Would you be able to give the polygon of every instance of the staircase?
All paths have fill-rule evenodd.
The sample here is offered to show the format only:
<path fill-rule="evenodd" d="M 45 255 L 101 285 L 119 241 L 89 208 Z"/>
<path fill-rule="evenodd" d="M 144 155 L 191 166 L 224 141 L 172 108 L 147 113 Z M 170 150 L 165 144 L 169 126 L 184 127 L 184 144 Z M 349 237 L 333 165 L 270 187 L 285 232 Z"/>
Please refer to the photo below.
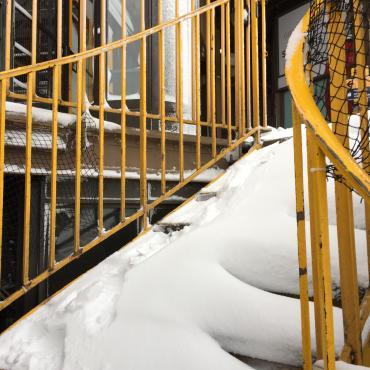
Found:
<path fill-rule="evenodd" d="M 106 1 L 101 1 L 96 11 L 99 17 L 92 17 L 91 1 L 81 0 L 65 8 L 65 2 L 57 0 L 53 9 L 48 8 L 46 1 L 5 1 L 5 67 L 0 73 L 0 210 L 0 260 L 5 261 L 10 255 L 17 265 L 17 273 L 10 276 L 4 263 L 0 262 L 1 313 L 15 311 L 30 292 L 40 292 L 43 301 L 53 293 L 47 288 L 51 278 L 77 270 L 92 251 L 104 252 L 104 246 L 114 242 L 117 249 L 122 246 L 120 237 L 134 226 L 140 237 L 149 231 L 148 219 L 163 207 L 179 198 L 199 205 L 218 197 L 217 185 L 211 184 L 192 198 L 186 189 L 203 175 L 239 158 L 248 141 L 253 141 L 252 151 L 261 148 L 261 134 L 267 129 L 267 108 L 265 23 L 265 1 L 215 0 L 199 6 L 192 0 L 190 13 L 181 14 L 179 0 L 174 0 L 174 18 L 165 21 L 163 3 L 159 0 L 157 25 L 147 29 L 145 1 L 139 1 L 138 33 L 128 36 L 127 25 L 131 20 L 121 2 L 121 38 L 109 43 Z M 362 340 L 360 335 L 369 315 L 368 304 L 369 295 L 359 304 L 353 225 L 352 190 L 364 198 L 368 226 L 369 222 L 368 105 L 366 90 L 367 47 L 365 42 L 368 25 L 366 2 L 359 0 L 333 2 L 311 0 L 311 9 L 294 32 L 287 53 L 287 78 L 293 99 L 298 238 L 304 370 L 312 370 L 304 204 L 304 192 L 308 190 L 311 225 L 312 270 L 314 283 L 316 351 L 326 370 L 335 370 L 335 360 L 326 179 L 331 176 L 336 180 L 336 208 L 341 266 L 343 314 L 346 341 L 340 359 L 358 364 L 369 364 L 369 338 Z M 139 54 L 138 109 L 127 109 L 127 61 L 130 56 L 130 47 L 135 47 Z M 166 217 L 153 228 L 155 232 L 171 235 L 192 225 L 191 214 L 177 212 Z M 110 93 L 109 78 L 115 53 L 120 54 L 120 80 L 121 94 L 113 107 L 106 100 Z M 357 92 L 356 110 L 352 111 L 347 103 L 347 78 L 351 68 L 355 69 Z M 301 120 L 307 125 L 308 189 L 304 189 Z M 344 31 L 354 35 L 355 66 L 348 66 Z M 322 68 L 330 70 L 326 97 L 317 93 L 315 82 L 324 75 L 316 73 Z M 166 47 L 174 51 L 176 67 L 171 76 L 165 71 Z M 157 45 L 155 79 L 148 78 L 151 65 L 148 45 Z M 12 120 L 7 113 L 7 104 L 21 103 L 22 119 Z M 71 47 L 73 37 L 78 38 L 78 52 L 63 57 L 66 36 Z M 185 21 L 190 27 L 189 59 L 183 59 Z M 149 94 L 157 89 L 158 103 L 154 110 L 148 108 Z M 326 41 L 327 53 L 317 59 L 318 39 Z M 175 101 L 169 101 L 165 91 L 169 83 L 175 86 Z M 95 21 L 95 46 L 90 48 L 88 31 Z M 357 131 L 357 150 L 349 146 L 352 141 L 351 130 Z M 175 34 L 174 43 L 167 45 L 165 34 L 170 31 Z M 185 63 L 191 64 L 191 75 L 184 75 Z M 341 51 L 331 52 L 330 46 L 342 44 Z M 24 304 L 22 315 L 31 310 L 33 305 Z M 15 237 L 9 237 L 9 224 L 13 224 Z M 10 203 L 7 197 L 11 191 L 16 194 Z M 17 222 L 7 219 L 10 210 Z M 56 24 L 56 38 L 49 33 Z M 192 86 L 187 96 L 185 82 Z M 245 11 L 250 13 L 245 23 Z"/>

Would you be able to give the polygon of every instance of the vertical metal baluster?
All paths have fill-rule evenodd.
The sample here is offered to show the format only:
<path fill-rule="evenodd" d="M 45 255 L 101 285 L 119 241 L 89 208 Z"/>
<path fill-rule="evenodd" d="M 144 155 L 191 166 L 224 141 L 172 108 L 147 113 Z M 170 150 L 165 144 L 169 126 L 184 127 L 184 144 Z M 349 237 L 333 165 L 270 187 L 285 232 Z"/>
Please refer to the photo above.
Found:
<path fill-rule="evenodd" d="M 242 134 L 241 129 L 242 122 L 241 115 L 241 105 L 240 107 L 241 99 L 241 87 L 240 89 L 241 82 L 241 78 L 240 65 L 241 67 L 240 58 L 240 39 L 241 41 L 240 32 L 240 26 L 239 22 L 240 16 L 241 0 L 235 0 L 234 5 L 234 57 L 235 63 L 234 65 L 235 75 L 235 124 L 239 132 L 239 136 L 243 135 Z"/>
<path fill-rule="evenodd" d="M 98 193 L 99 193 L 98 200 L 98 226 L 99 236 L 103 235 L 104 225 L 104 142 L 105 108 L 106 74 L 106 56 L 105 52 L 101 52 L 99 56 L 99 170 Z M 101 26 L 100 24 L 101 32 L 100 37 L 102 46 L 106 45 L 106 0 L 101 0 L 101 7 L 100 14 Z"/>
<path fill-rule="evenodd" d="M 217 154 L 217 146 L 216 115 L 216 72 L 215 43 L 215 11 L 213 7 L 210 12 L 210 41 L 211 55 L 210 68 L 211 88 L 210 92 L 211 98 L 211 119 L 210 124 L 211 122 L 212 138 L 212 157 L 215 158 Z"/>
<path fill-rule="evenodd" d="M 159 110 L 161 133 L 161 190 L 162 196 L 166 191 L 166 111 L 165 98 L 166 100 L 165 91 L 165 77 L 164 73 L 165 63 L 165 34 L 162 29 L 158 34 L 158 50 L 159 75 L 158 81 L 159 85 Z M 162 0 L 158 0 L 158 24 L 161 24 L 163 21 L 163 7 Z"/>
<path fill-rule="evenodd" d="M 201 166 L 201 92 L 200 69 L 200 18 L 198 14 L 195 19 L 195 77 L 196 87 L 195 85 L 196 93 L 196 105 L 195 109 L 196 113 L 196 169 L 199 169 Z"/>
<path fill-rule="evenodd" d="M 301 324 L 302 338 L 303 360 L 303 370 L 312 370 L 311 336 L 310 329 L 309 295 L 308 290 L 307 253 L 306 239 L 305 220 L 304 193 L 303 163 L 302 146 L 301 118 L 298 112 L 294 102 L 292 103 L 293 121 L 294 151 L 295 171 L 296 203 L 297 226 L 298 248 L 299 270 L 300 301 L 301 309 Z"/>
<path fill-rule="evenodd" d="M 32 159 L 32 112 L 33 98 L 35 94 L 35 81 L 36 77 L 35 72 L 30 72 L 27 76 L 27 91 L 26 135 L 25 169 L 25 183 L 24 206 L 23 244 L 23 285 L 28 285 L 29 281 L 29 261 L 30 239 L 30 219 L 31 197 L 31 181 Z M 31 53 L 31 64 L 33 65 L 37 63 L 37 35 L 38 13 L 38 0 L 32 0 L 32 29 L 31 34 L 32 38 Z"/>
<path fill-rule="evenodd" d="M 58 108 L 60 89 L 60 75 L 61 67 L 56 65 L 53 69 L 53 81 L 52 104 L 52 149 L 51 172 L 50 214 L 50 240 L 49 263 L 49 270 L 53 270 L 55 265 L 55 251 L 56 237 L 55 233 L 56 227 L 56 215 L 57 193 L 57 159 L 58 137 Z M 57 5 L 57 58 L 61 58 L 62 56 L 62 0 L 58 0 Z"/>
<path fill-rule="evenodd" d="M 68 0 L 68 43 L 69 49 L 68 53 L 70 53 L 73 48 L 73 0 Z M 73 73 L 73 63 L 69 63 L 68 66 L 68 101 L 72 103 L 73 97 L 72 85 Z M 72 111 L 72 107 L 68 107 L 68 112 L 71 113 Z"/>
<path fill-rule="evenodd" d="M 192 75 L 192 90 L 191 88 L 192 94 L 192 123 L 196 126 L 197 116 L 196 106 L 197 104 L 197 84 L 196 77 L 197 79 L 196 71 L 197 65 L 196 56 L 197 58 L 196 51 L 197 46 L 196 37 L 196 17 L 194 16 L 191 20 L 191 55 L 192 63 L 191 61 Z M 191 0 L 191 11 L 195 11 L 195 0 Z M 197 165 L 197 151 L 198 149 L 196 145 L 195 151 L 196 150 L 195 157 L 196 167 Z"/>
<path fill-rule="evenodd" d="M 141 229 L 144 230 L 147 228 L 147 126 L 147 89 L 146 82 L 147 84 L 146 75 L 146 37 L 141 38 L 140 53 L 140 194 L 141 206 L 143 210 L 143 215 Z M 145 31 L 145 0 L 141 0 L 141 31 Z"/>
<path fill-rule="evenodd" d="M 82 115 L 84 104 L 84 91 L 85 83 L 84 79 L 85 73 L 85 63 L 81 58 L 77 63 L 77 87 L 76 85 L 77 93 L 76 119 L 75 144 L 75 204 L 74 247 L 74 253 L 76 256 L 79 252 L 81 247 L 80 242 L 80 227 L 81 205 L 81 154 L 82 132 Z M 79 36 L 79 49 L 81 53 L 86 50 L 86 0 L 80 0 Z"/>
<path fill-rule="evenodd" d="M 223 126 L 226 125 L 226 77 L 225 70 L 226 64 L 225 57 L 226 59 L 225 50 L 225 6 L 223 3 L 221 6 L 221 122 Z"/>
<path fill-rule="evenodd" d="M 183 106 L 183 79 L 182 56 L 182 26 L 181 22 L 176 24 L 176 76 L 177 96 L 176 100 L 177 110 L 177 117 L 179 128 L 179 180 L 181 183 L 184 179 L 184 137 Z M 179 16 L 179 0 L 176 0 L 176 5 L 175 14 L 176 20 Z"/>
<path fill-rule="evenodd" d="M 315 219 L 313 230 L 315 234 L 312 239 L 314 243 L 312 247 L 316 256 L 313 260 L 313 264 L 317 264 L 315 269 L 318 274 L 319 293 L 317 297 L 320 302 L 320 313 L 322 329 L 320 334 L 322 338 L 322 357 L 324 361 L 325 370 L 335 370 L 335 356 L 334 343 L 333 318 L 331 274 L 329 242 L 328 215 L 327 199 L 326 168 L 325 156 L 317 144 L 312 134 L 307 129 L 307 139 L 309 144 L 307 149 L 309 153 L 308 169 L 311 185 L 310 199 L 312 195 L 313 197 L 310 202 L 311 221 Z"/>
<path fill-rule="evenodd" d="M 252 81 L 252 93 L 253 115 L 253 127 L 260 127 L 260 99 L 259 76 L 259 49 L 258 42 L 259 44 L 258 30 L 259 26 L 257 8 L 258 10 L 259 2 L 258 0 L 251 0 L 251 10 L 250 14 L 251 20 L 251 51 Z M 255 138 L 258 143 L 260 140 L 260 132 L 258 131 Z"/>
<path fill-rule="evenodd" d="M 25 164 L 25 182 L 24 205 L 24 214 L 23 237 L 23 266 L 22 277 L 23 285 L 25 286 L 29 284 L 29 261 L 30 239 L 30 220 L 31 198 L 31 189 L 32 149 L 32 109 L 35 73 L 31 71 L 27 76 L 27 80 L 26 123 L 26 141 Z"/>
<path fill-rule="evenodd" d="M 239 25 L 240 31 L 240 45 L 239 43 L 240 50 L 239 54 L 240 60 L 239 59 L 240 66 L 239 71 L 240 69 L 240 87 L 241 91 L 240 96 L 241 101 L 240 104 L 241 126 L 241 135 L 245 135 L 246 123 L 245 125 L 246 120 L 245 99 L 245 47 L 244 42 L 245 44 L 244 29 L 244 1 L 242 1 L 240 5 Z"/>
<path fill-rule="evenodd" d="M 81 146 L 82 124 L 82 102 L 83 98 L 82 94 L 83 86 L 83 70 L 84 66 L 81 58 L 77 63 L 77 96 L 76 119 L 75 142 L 75 210 L 74 241 L 74 254 L 77 255 L 80 250 L 80 217 L 81 205 L 80 201 L 81 191 Z"/>
<path fill-rule="evenodd" d="M 266 37 L 266 0 L 261 0 L 261 45 L 262 59 L 261 63 L 262 85 L 262 126 L 267 127 L 268 120 L 267 111 L 267 66 L 266 64 L 267 60 Z"/>
<path fill-rule="evenodd" d="M 228 137 L 228 145 L 230 146 L 232 143 L 232 94 L 231 89 L 232 91 L 231 84 L 231 54 L 230 31 L 230 2 L 227 2 L 226 5 L 226 69 L 227 91 L 227 115 Z"/>
<path fill-rule="evenodd" d="M 207 123 L 211 123 L 211 42 L 210 37 L 211 27 L 210 17 L 210 13 L 209 9 L 206 13 L 206 81 L 207 115 L 206 119 Z M 211 2 L 211 0 L 206 0 L 206 5 L 209 5 Z"/>
<path fill-rule="evenodd" d="M 251 77 L 251 0 L 247 0 L 248 18 L 248 22 L 246 28 L 246 75 L 245 79 L 246 87 L 246 101 L 247 129 L 249 132 L 252 128 L 252 103 L 251 82 L 252 84 Z"/>
<path fill-rule="evenodd" d="M 6 109 L 4 108 L 0 110 L 0 285 L 1 287 L 2 265 L 3 235 L 3 217 L 4 183 L 4 170 L 5 148 L 5 139 L 6 117 Z M 10 70 L 10 59 L 11 37 L 12 1 L 7 1 L 5 10 L 6 14 L 5 23 L 5 66 L 4 70 Z M 9 86 L 9 79 L 5 78 L 7 79 L 0 80 L 0 107 L 6 107 L 6 98 Z"/>
<path fill-rule="evenodd" d="M 127 92 L 126 75 L 127 48 L 126 42 L 121 49 L 122 56 L 121 59 L 121 196 L 120 217 L 120 221 L 124 223 L 126 216 L 126 96 Z M 127 37 L 126 16 L 126 0 L 121 0 L 122 16 L 122 23 L 121 38 L 124 39 Z"/>

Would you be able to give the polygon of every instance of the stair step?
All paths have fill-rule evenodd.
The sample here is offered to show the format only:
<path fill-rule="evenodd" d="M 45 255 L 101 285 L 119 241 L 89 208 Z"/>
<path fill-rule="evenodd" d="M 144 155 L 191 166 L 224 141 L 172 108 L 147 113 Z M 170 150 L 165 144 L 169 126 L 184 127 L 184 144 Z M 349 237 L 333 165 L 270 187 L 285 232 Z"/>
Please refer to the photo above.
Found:
<path fill-rule="evenodd" d="M 217 197 L 217 192 L 213 191 L 209 192 L 204 192 L 206 191 L 198 193 L 195 199 L 198 202 L 202 202 L 207 201 L 212 198 Z"/>
<path fill-rule="evenodd" d="M 257 370 L 300 370 L 301 368 L 289 365 L 272 362 L 244 356 L 236 355 L 234 355 L 236 358 Z"/>
<path fill-rule="evenodd" d="M 153 227 L 153 231 L 156 232 L 162 232 L 166 234 L 170 234 L 173 232 L 177 232 L 182 230 L 186 227 L 190 226 L 192 224 L 188 223 L 162 223 L 160 222 Z"/>

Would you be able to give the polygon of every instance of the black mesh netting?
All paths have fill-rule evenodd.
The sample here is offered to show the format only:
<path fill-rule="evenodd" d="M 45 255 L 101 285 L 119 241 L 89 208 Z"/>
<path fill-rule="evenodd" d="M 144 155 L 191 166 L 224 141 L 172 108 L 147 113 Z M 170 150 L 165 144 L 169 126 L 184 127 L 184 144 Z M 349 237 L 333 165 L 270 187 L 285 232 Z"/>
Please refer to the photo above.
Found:
<path fill-rule="evenodd" d="M 26 139 L 23 121 L 11 120 L 6 125 L 6 137 L 4 191 L 3 223 L 3 243 L 2 276 L 0 296 L 7 296 L 20 285 L 20 265 L 22 258 L 23 231 L 25 154 Z M 34 125 L 32 132 L 32 163 L 30 239 L 30 278 L 46 270 L 49 250 L 50 230 L 51 160 L 52 137 L 50 124 L 41 126 Z M 56 231 L 56 260 L 59 261 L 73 253 L 74 235 L 75 203 L 75 124 L 68 127 L 60 127 L 58 135 Z M 94 146 L 88 140 L 96 135 L 95 130 L 88 134 L 89 127 L 94 127 L 94 120 L 88 112 L 83 115 L 83 132 L 81 152 L 81 214 L 80 218 L 81 244 L 85 244 L 97 237 L 97 197 L 98 193 L 97 176 L 98 157 Z"/>
<path fill-rule="evenodd" d="M 327 121 L 332 124 L 332 129 L 342 144 L 348 149 L 355 161 L 369 173 L 369 117 L 368 113 L 370 96 L 369 55 L 369 30 L 370 2 L 366 0 L 312 0 L 310 8 L 310 22 L 307 40 L 307 60 L 306 69 L 310 74 L 311 88 L 316 101 Z M 334 166 L 328 164 L 328 176 L 342 181 L 340 174 L 336 173 Z"/>

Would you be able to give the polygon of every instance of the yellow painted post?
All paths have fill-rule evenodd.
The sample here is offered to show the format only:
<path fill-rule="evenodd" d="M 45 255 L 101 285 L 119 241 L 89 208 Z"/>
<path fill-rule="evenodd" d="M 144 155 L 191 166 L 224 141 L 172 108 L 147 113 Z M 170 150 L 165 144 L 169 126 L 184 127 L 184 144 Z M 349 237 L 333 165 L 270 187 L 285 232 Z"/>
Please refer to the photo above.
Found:
<path fill-rule="evenodd" d="M 55 232 L 56 226 L 56 214 L 57 192 L 57 163 L 58 129 L 58 111 L 59 89 L 59 75 L 60 67 L 56 66 L 53 70 L 53 93 L 52 116 L 52 150 L 51 173 L 50 215 L 50 239 L 49 262 L 49 270 L 53 270 L 55 265 L 55 250 L 56 236 Z"/>
<path fill-rule="evenodd" d="M 210 12 L 209 9 L 206 13 L 206 77 L 207 111 L 207 118 L 206 120 L 208 123 L 211 122 L 211 35 L 210 37 L 211 29 L 211 25 Z M 209 5 L 211 2 L 211 0 L 206 0 L 206 5 Z"/>
<path fill-rule="evenodd" d="M 320 297 L 322 296 L 322 287 L 320 283 L 322 279 L 322 273 L 320 268 L 319 257 L 317 246 L 319 242 L 317 239 L 318 231 L 317 232 L 318 226 L 317 227 L 318 220 L 316 212 L 315 214 L 315 209 L 317 202 L 317 195 L 314 191 L 313 177 L 310 169 L 314 168 L 313 157 L 314 151 L 311 149 L 314 138 L 311 132 L 308 128 L 306 131 L 307 153 L 308 181 L 309 206 L 310 218 L 310 234 L 311 246 L 312 268 L 312 272 L 315 318 L 316 356 L 319 360 L 323 358 L 323 349 L 322 334 L 323 326 L 321 314 L 322 310 L 322 301 Z"/>
<path fill-rule="evenodd" d="M 159 61 L 158 59 L 159 73 L 158 81 L 159 87 L 159 113 L 160 117 L 161 139 L 161 190 L 162 196 L 166 191 L 166 103 L 165 74 L 165 35 L 162 29 L 158 34 L 158 53 Z M 163 20 L 163 0 L 158 0 L 158 24 L 162 24 Z"/>
<path fill-rule="evenodd" d="M 73 50 L 73 0 L 69 0 L 68 3 L 68 42 L 69 50 Z M 68 67 L 68 100 L 70 103 L 73 99 L 72 83 L 73 75 L 73 64 L 69 62 Z M 70 113 L 72 112 L 72 108 L 70 107 L 69 106 L 68 111 Z"/>
<path fill-rule="evenodd" d="M 122 47 L 121 52 L 122 56 L 121 57 L 121 195 L 120 216 L 120 220 L 123 224 L 126 218 L 126 96 L 127 92 L 126 77 L 126 72 L 127 50 L 126 43 Z M 122 23 L 121 38 L 125 39 L 127 35 L 126 18 L 126 0 L 121 0 L 121 21 Z"/>
<path fill-rule="evenodd" d="M 350 189 L 342 183 L 335 181 L 336 210 L 337 220 L 337 228 L 339 255 L 341 290 L 345 345 L 350 348 L 350 357 L 343 360 L 358 364 L 362 364 L 362 357 L 359 302 L 355 244 L 352 194 Z M 342 102 L 346 102 L 347 96 L 347 88 L 345 84 L 346 68 L 345 62 L 346 58 L 346 53 L 345 46 L 346 42 L 345 29 L 345 20 L 341 11 L 337 11 L 333 8 L 329 11 L 330 17 L 328 25 L 329 39 L 329 44 L 338 46 L 329 50 L 330 92 L 330 106 L 331 120 L 333 123 L 333 131 L 340 141 L 348 148 L 349 143 L 348 136 L 349 125 L 348 122 L 349 117 L 348 104 Z M 346 137 L 345 143 L 342 139 Z"/>
<path fill-rule="evenodd" d="M 4 186 L 4 169 L 5 147 L 5 140 L 6 114 L 6 99 L 9 86 L 9 79 L 0 80 L 0 106 L 4 108 L 0 110 L 0 286 L 1 284 L 2 268 L 3 230 L 3 208 Z M 6 13 L 5 24 L 5 63 L 4 70 L 10 70 L 10 59 L 11 37 L 11 28 L 12 8 L 12 4 L 10 0 L 7 0 L 5 9 Z"/>
<path fill-rule="evenodd" d="M 49 270 L 53 270 L 55 265 L 55 250 L 56 236 L 55 232 L 56 226 L 56 214 L 57 192 L 57 161 L 58 139 L 58 108 L 60 93 L 60 75 L 61 67 L 56 65 L 53 70 L 52 115 L 52 149 L 51 172 L 51 182 L 50 205 L 50 236 L 49 259 Z M 57 58 L 62 58 L 62 0 L 57 0 Z"/>
<path fill-rule="evenodd" d="M 217 148 L 216 143 L 217 145 L 216 139 L 217 141 L 216 134 L 217 134 L 216 127 L 216 69 L 215 46 L 215 10 L 211 8 L 210 17 L 210 37 L 211 59 L 210 64 L 211 72 L 210 70 L 211 84 L 211 88 L 210 92 L 211 98 L 211 119 L 210 124 L 211 122 L 212 140 L 212 157 L 215 158 L 217 154 Z"/>
<path fill-rule="evenodd" d="M 86 4 L 86 0 L 79 0 L 79 7 L 80 5 L 79 12 L 79 51 L 82 52 L 86 50 L 86 11 L 87 13 Z M 82 60 L 83 67 L 82 72 L 82 96 L 83 98 L 82 103 L 82 111 L 86 110 L 85 109 L 85 105 L 86 83 L 86 59 Z"/>
<path fill-rule="evenodd" d="M 201 97 L 200 64 L 200 19 L 198 14 L 196 17 L 196 30 L 195 34 L 196 52 L 195 60 L 196 60 L 195 70 L 196 80 L 196 169 L 198 170 L 201 166 Z"/>
<path fill-rule="evenodd" d="M 147 228 L 147 217 L 148 213 L 147 206 L 147 126 L 147 92 L 146 81 L 147 83 L 146 74 L 146 59 L 147 55 L 146 50 L 146 36 L 141 38 L 140 49 L 140 200 L 143 211 L 143 215 L 141 225 L 141 229 L 144 230 Z M 141 6 L 141 15 L 140 19 L 141 25 L 141 31 L 145 31 L 145 0 L 141 0 L 140 4 Z"/>
<path fill-rule="evenodd" d="M 102 235 L 104 228 L 104 146 L 105 136 L 104 132 L 105 118 L 106 86 L 106 55 L 104 51 L 99 54 L 99 169 L 98 192 L 98 228 L 99 236 Z M 106 0 L 101 0 L 100 21 L 101 19 L 101 44 L 102 46 L 106 44 Z"/>
<path fill-rule="evenodd" d="M 232 94 L 231 89 L 232 91 L 231 84 L 231 56 L 230 27 L 230 2 L 227 2 L 226 5 L 226 59 L 226 71 L 227 91 L 226 95 L 227 101 L 227 120 L 228 142 L 229 147 L 232 142 Z"/>
<path fill-rule="evenodd" d="M 240 42 L 241 38 L 240 33 L 240 23 L 239 23 L 241 11 L 241 0 L 236 0 L 234 3 L 234 59 L 235 89 L 235 125 L 238 129 L 239 133 L 239 137 L 242 135 L 241 130 L 241 109 L 240 105 L 241 101 L 241 87 L 240 89 L 241 80 L 240 65 L 241 67 L 240 58 Z"/>
<path fill-rule="evenodd" d="M 5 61 L 4 70 L 6 71 L 10 69 L 11 61 L 11 47 L 12 25 L 12 16 L 13 4 L 11 0 L 6 0 L 5 17 Z M 7 80 L 6 90 L 8 94 L 10 80 Z"/>
<path fill-rule="evenodd" d="M 251 9 L 250 13 L 251 21 L 251 55 L 252 77 L 252 94 L 253 116 L 253 127 L 260 127 L 260 99 L 259 76 L 259 40 L 258 31 L 259 27 L 258 12 L 259 0 L 251 0 Z M 257 142 L 260 142 L 260 135 L 258 131 L 255 138 Z"/>
<path fill-rule="evenodd" d="M 83 72 L 84 64 L 81 58 L 77 63 L 77 97 L 76 118 L 75 141 L 75 209 L 74 232 L 74 255 L 79 254 L 80 250 L 80 229 L 81 191 L 81 145 L 82 125 L 83 89 Z"/>
<path fill-rule="evenodd" d="M 32 38 L 31 45 L 31 64 L 33 65 L 37 63 L 37 40 L 38 20 L 38 0 L 32 0 L 32 21 L 31 40 Z M 34 84 L 32 88 L 35 88 Z"/>
<path fill-rule="evenodd" d="M 241 101 L 240 102 L 241 129 L 241 135 L 245 135 L 246 125 L 246 104 L 245 95 L 246 91 L 245 86 L 246 86 L 245 75 L 245 45 L 244 22 L 244 0 L 242 0 L 240 4 L 239 24 L 240 34 L 240 41 L 239 46 L 240 50 L 239 54 L 240 72 L 240 84 L 239 88 L 241 89 L 240 96 Z"/>
<path fill-rule="evenodd" d="M 327 200 L 326 175 L 326 167 L 325 156 L 317 144 L 312 134 L 307 132 L 308 167 L 310 185 L 309 186 L 311 223 L 314 224 L 313 230 L 315 235 L 311 239 L 312 255 L 313 263 L 316 267 L 313 266 L 313 274 L 317 274 L 316 277 L 318 289 L 318 293 L 315 297 L 315 305 L 319 302 L 321 329 L 318 333 L 321 337 L 322 353 L 319 353 L 318 347 L 318 358 L 323 358 L 325 367 L 325 370 L 335 370 L 335 357 L 334 340 L 333 317 L 332 294 L 329 242 L 328 217 Z"/>
<path fill-rule="evenodd" d="M 23 264 L 22 277 L 23 285 L 26 286 L 29 284 L 29 261 L 30 239 L 30 221 L 31 199 L 31 189 L 32 149 L 32 101 L 34 89 L 35 75 L 33 71 L 27 75 L 27 92 L 26 125 L 26 141 L 25 164 L 25 183 L 24 206 L 24 214 L 23 237 Z"/>
<path fill-rule="evenodd" d="M 31 198 L 31 182 L 32 160 L 32 119 L 33 97 L 35 94 L 35 80 L 36 76 L 35 72 L 30 72 L 27 76 L 27 97 L 26 106 L 27 104 L 26 113 L 26 140 L 25 163 L 25 183 L 24 206 L 23 244 L 23 265 L 22 276 L 23 285 L 25 286 L 29 284 L 29 261 L 30 239 L 30 220 Z M 33 65 L 37 63 L 36 54 L 37 43 L 38 5 L 38 0 L 32 0 L 32 26 L 31 37 L 32 41 L 31 48 L 31 64 Z"/>
<path fill-rule="evenodd" d="M 192 18 L 192 25 L 193 43 L 192 47 L 193 59 L 192 65 L 193 71 L 193 121 L 196 126 L 196 134 L 195 163 L 196 169 L 199 169 L 201 165 L 201 130 L 200 119 L 201 121 L 200 112 L 200 57 L 200 27 L 199 16 L 197 15 Z M 192 11 L 196 10 L 195 9 L 195 0 L 192 0 Z"/>
<path fill-rule="evenodd" d="M 305 218 L 304 193 L 303 163 L 302 146 L 301 118 L 293 101 L 292 107 L 293 117 L 294 153 L 295 169 L 296 204 L 297 229 L 298 245 L 299 271 L 300 299 L 301 309 L 302 350 L 303 348 L 303 370 L 312 370 L 311 338 L 310 329 L 309 297 L 308 292 L 307 260 L 306 243 Z"/>
<path fill-rule="evenodd" d="M 224 127 L 226 124 L 226 75 L 225 70 L 226 64 L 225 41 L 226 37 L 225 32 L 225 8 L 224 3 L 221 7 L 221 122 Z"/>
<path fill-rule="evenodd" d="M 261 44 L 262 60 L 261 65 L 262 71 L 261 69 L 262 79 L 262 126 L 266 128 L 268 123 L 267 106 L 267 59 L 266 36 L 266 0 L 261 0 Z"/>
<path fill-rule="evenodd" d="M 84 110 L 84 102 L 86 81 L 85 76 L 85 60 L 79 59 L 77 63 L 77 77 L 76 94 L 77 100 L 76 105 L 76 110 L 75 151 L 75 209 L 74 232 L 74 255 L 80 254 L 80 226 L 81 204 L 81 155 L 82 133 L 82 114 Z M 86 50 L 86 0 L 79 0 L 79 51 L 82 52 Z"/>
<path fill-rule="evenodd" d="M 182 50 L 182 25 L 180 21 L 176 25 L 176 86 L 177 94 L 176 99 L 177 117 L 179 128 L 179 180 L 181 183 L 184 179 L 184 129 L 183 106 L 183 76 L 182 57 L 183 59 Z M 179 0 L 176 0 L 176 6 L 175 15 L 177 19 L 179 16 Z"/>
<path fill-rule="evenodd" d="M 246 0 L 247 7 L 248 13 L 248 21 L 246 27 L 246 76 L 245 80 L 246 86 L 246 95 L 247 125 L 247 129 L 249 132 L 252 128 L 252 103 L 251 80 L 251 12 L 250 14 L 251 8 L 251 0 Z"/>

